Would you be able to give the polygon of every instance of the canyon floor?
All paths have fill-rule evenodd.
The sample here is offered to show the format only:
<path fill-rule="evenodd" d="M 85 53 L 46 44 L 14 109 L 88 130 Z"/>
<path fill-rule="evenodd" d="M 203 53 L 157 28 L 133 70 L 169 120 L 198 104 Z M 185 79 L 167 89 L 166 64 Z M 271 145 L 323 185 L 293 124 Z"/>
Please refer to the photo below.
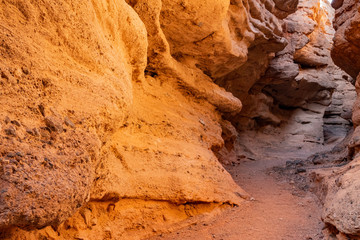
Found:
<path fill-rule="evenodd" d="M 305 159 L 311 154 L 311 149 L 295 149 L 291 146 L 278 145 L 275 143 L 263 147 L 262 151 L 267 154 L 259 155 L 253 159 L 245 159 L 237 163 L 226 167 L 233 177 L 237 184 L 243 187 L 252 197 L 246 204 L 225 211 L 212 218 L 208 218 L 190 226 L 168 234 L 164 234 L 150 239 L 153 240 L 190 239 L 247 240 L 263 239 L 270 240 L 305 240 L 332 239 L 330 238 L 325 238 L 322 232 L 324 224 L 321 220 L 321 207 L 319 202 L 315 195 L 310 192 L 301 190 L 296 187 L 294 182 L 274 171 L 274 167 L 284 167 L 287 161 L 291 161 Z"/>

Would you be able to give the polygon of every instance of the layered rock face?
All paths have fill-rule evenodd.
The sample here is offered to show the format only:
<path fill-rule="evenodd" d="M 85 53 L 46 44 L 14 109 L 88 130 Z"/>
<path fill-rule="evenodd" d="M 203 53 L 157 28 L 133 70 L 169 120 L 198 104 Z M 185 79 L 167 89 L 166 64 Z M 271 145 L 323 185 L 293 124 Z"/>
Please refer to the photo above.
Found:
<path fill-rule="evenodd" d="M 360 66 L 360 61 L 358 57 L 360 50 L 358 41 L 359 39 L 359 23 L 360 15 L 359 10 L 360 4 L 358 1 L 344 0 L 334 0 L 333 5 L 336 9 L 336 17 L 334 23 L 334 25 L 336 32 L 334 40 L 334 47 L 332 50 L 331 54 L 335 63 L 355 79 L 358 74 Z"/>
<path fill-rule="evenodd" d="M 0 86 L 0 190 L 0 237 L 6 239 L 139 239 L 161 231 L 169 231 L 180 226 L 191 217 L 229 205 L 241 205 L 248 196 L 232 179 L 219 162 L 227 163 L 238 158 L 234 150 L 239 139 L 236 129 L 277 133 L 285 143 L 292 137 L 293 146 L 311 149 L 326 143 L 335 144 L 345 136 L 350 126 L 350 100 L 354 94 L 350 77 L 335 66 L 330 59 L 333 31 L 331 27 L 331 9 L 327 2 L 318 0 L 307 1 L 257 0 L 204 1 L 176 0 L 43 1 L 5 0 L 0 3 Z"/>
<path fill-rule="evenodd" d="M 231 76 L 223 77 L 219 83 L 243 101 L 243 110 L 234 117 L 228 117 L 241 132 L 241 141 L 246 145 L 248 135 L 252 135 L 249 130 L 265 134 L 264 139 L 268 137 L 270 145 L 274 145 L 273 136 L 277 136 L 276 144 L 283 144 L 295 149 L 302 148 L 309 156 L 315 151 L 319 151 L 325 145 L 330 148 L 343 139 L 351 128 L 351 110 L 355 95 L 352 79 L 348 74 L 338 68 L 333 62 L 330 55 L 334 33 L 332 22 L 334 11 L 327 1 L 312 0 L 314 1 L 300 1 L 296 12 L 284 19 L 284 35 L 289 43 L 286 48 L 274 55 L 267 55 L 269 64 L 268 68 L 263 73 L 257 71 L 258 75 L 253 77 L 237 75 L 238 86 Z M 237 88 L 242 83 L 250 84 L 246 87 Z M 244 150 L 251 148 L 255 146 L 245 146 Z M 257 66 L 253 68 L 259 70 Z"/>
<path fill-rule="evenodd" d="M 344 166 L 331 169 L 327 171 L 317 171 L 317 180 L 322 180 L 322 188 L 325 192 L 323 200 L 324 204 L 323 218 L 326 223 L 332 226 L 337 230 L 348 235 L 353 239 L 357 239 L 360 235 L 359 224 L 359 172 L 360 174 L 358 153 L 359 151 L 359 103 L 359 97 L 358 97 L 353 107 L 353 112 L 352 119 L 355 129 L 348 147 L 349 153 L 348 159 L 353 161 Z M 336 30 L 333 47 L 331 54 L 336 64 L 348 73 L 355 79 L 357 76 L 356 85 L 356 91 L 359 96 L 359 78 L 357 77 L 360 71 L 359 60 L 357 56 L 360 48 L 359 23 L 359 5 L 358 1 L 347 0 L 343 1 L 334 1 L 333 5 L 336 9 L 336 16 L 334 21 L 334 25 Z"/>
<path fill-rule="evenodd" d="M 239 99 L 212 82 L 216 79 L 236 73 L 248 62 L 257 62 L 256 55 L 262 59 L 252 71 L 251 75 L 258 75 L 256 67 L 261 67 L 264 72 L 270 53 L 284 49 L 287 41 L 283 36 L 280 20 L 296 10 L 297 1 L 168 1 L 164 0 L 92 1 L 49 1 L 33 2 L 18 0 L 1 2 L 0 17 L 1 21 L 0 66 L 1 103 L 0 122 L 0 224 L 1 238 L 50 239 L 136 239 L 164 229 L 171 230 L 170 225 L 219 206 L 239 204 L 248 196 L 232 179 L 214 156 L 222 157 L 230 152 L 234 131 L 230 123 L 222 119 L 221 112 L 230 115 L 240 112 L 242 105 Z"/>

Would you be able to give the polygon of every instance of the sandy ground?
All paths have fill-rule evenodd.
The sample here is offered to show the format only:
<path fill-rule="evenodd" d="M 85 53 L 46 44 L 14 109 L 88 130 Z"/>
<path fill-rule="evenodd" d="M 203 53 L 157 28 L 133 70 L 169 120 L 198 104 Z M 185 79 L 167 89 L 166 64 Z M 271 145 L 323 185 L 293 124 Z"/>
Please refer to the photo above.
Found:
<path fill-rule="evenodd" d="M 275 178 L 271 168 L 274 166 L 279 166 L 284 165 L 286 161 L 294 158 L 296 154 L 291 153 L 283 155 L 278 153 L 282 157 L 271 157 L 276 151 L 260 159 L 253 161 L 248 160 L 237 165 L 233 166 L 229 166 L 227 170 L 231 173 L 236 182 L 252 195 L 253 199 L 244 205 L 227 210 L 209 220 L 205 220 L 196 224 L 169 234 L 163 234 L 150 240 L 189 239 L 248 240 L 262 239 L 271 240 L 313 240 L 324 239 L 322 233 L 323 224 L 320 219 L 321 211 L 321 207 L 317 201 L 316 197 L 310 193 L 294 194 L 295 187 L 291 183 Z"/>

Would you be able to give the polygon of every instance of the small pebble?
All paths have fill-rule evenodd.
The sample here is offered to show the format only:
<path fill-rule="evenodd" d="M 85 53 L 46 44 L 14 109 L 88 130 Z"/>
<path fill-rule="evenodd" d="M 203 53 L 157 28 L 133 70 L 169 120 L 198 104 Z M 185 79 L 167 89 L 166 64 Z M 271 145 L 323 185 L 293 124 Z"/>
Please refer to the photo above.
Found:
<path fill-rule="evenodd" d="M 32 129 L 34 136 L 40 136 L 40 133 L 38 129 L 37 128 L 33 128 L 33 131 Z"/>
<path fill-rule="evenodd" d="M 16 120 L 12 120 L 14 121 L 11 121 L 11 123 L 19 127 L 22 125 Z"/>
<path fill-rule="evenodd" d="M 4 121 L 6 124 L 10 123 L 11 120 L 10 119 L 7 115 L 4 120 Z"/>
<path fill-rule="evenodd" d="M 75 128 L 75 124 L 67 117 L 65 117 L 64 121 L 66 125 L 72 128 Z"/>
<path fill-rule="evenodd" d="M 6 156 L 10 158 L 12 158 L 16 156 L 16 153 L 11 152 L 6 155 Z"/>
<path fill-rule="evenodd" d="M 22 152 L 16 152 L 16 155 L 20 157 L 23 157 L 24 156 Z"/>
<path fill-rule="evenodd" d="M 18 161 L 17 161 L 13 159 L 12 160 L 11 158 L 10 163 L 14 165 L 18 165 Z"/>
<path fill-rule="evenodd" d="M 92 227 L 93 226 L 97 225 L 97 219 L 96 218 L 92 218 L 90 224 L 91 222 Z"/>
<path fill-rule="evenodd" d="M 20 78 L 21 77 L 23 73 L 22 70 L 21 70 L 18 68 L 17 67 L 13 73 L 13 74 L 16 78 Z"/>
<path fill-rule="evenodd" d="M 47 127 L 49 127 L 51 131 L 55 131 L 60 133 L 63 132 L 63 128 L 61 124 L 60 120 L 59 120 L 54 117 L 46 117 L 45 120 L 45 125 L 46 123 Z"/>
<path fill-rule="evenodd" d="M 112 236 L 110 227 L 105 227 L 104 230 L 106 236 L 104 237 L 110 238 L 111 240 Z"/>
<path fill-rule="evenodd" d="M 22 72 L 27 75 L 29 74 L 29 71 L 27 67 L 23 66 L 22 68 Z"/>
<path fill-rule="evenodd" d="M 42 115 L 45 116 L 45 107 L 41 104 L 39 105 L 38 106 L 39 110 Z"/>
<path fill-rule="evenodd" d="M 1 78 L 3 78 L 7 80 L 9 80 L 9 77 L 3 72 L 1 72 Z"/>
<path fill-rule="evenodd" d="M 27 128 L 26 131 L 28 134 L 33 135 L 34 135 L 34 133 L 31 129 Z"/>
<path fill-rule="evenodd" d="M 298 168 L 297 170 L 296 168 L 296 173 L 302 173 L 306 172 L 306 169 L 302 168 Z"/>
<path fill-rule="evenodd" d="M 5 128 L 5 133 L 10 136 L 16 136 L 16 132 L 15 128 L 11 126 L 12 127 L 10 127 L 6 129 Z"/>
<path fill-rule="evenodd" d="M 114 211 L 115 207 L 115 205 L 113 204 L 109 204 L 107 208 L 107 211 L 110 212 Z"/>

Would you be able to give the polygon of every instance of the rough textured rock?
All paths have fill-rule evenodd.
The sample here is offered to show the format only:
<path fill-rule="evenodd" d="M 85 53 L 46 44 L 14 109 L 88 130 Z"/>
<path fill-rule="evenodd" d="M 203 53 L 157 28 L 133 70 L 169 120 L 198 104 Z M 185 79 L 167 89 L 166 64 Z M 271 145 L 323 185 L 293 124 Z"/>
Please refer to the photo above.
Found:
<path fill-rule="evenodd" d="M 222 128 L 222 137 L 224 141 L 224 145 L 220 148 L 216 146 L 212 149 L 216 155 L 220 162 L 227 165 L 228 164 L 234 163 L 236 162 L 238 157 L 236 151 L 238 143 L 237 141 L 238 139 L 238 133 L 234 126 L 228 121 L 224 120 L 224 121 L 220 123 Z"/>
<path fill-rule="evenodd" d="M 360 15 L 359 10 L 360 4 L 358 1 L 350 0 L 345 0 L 343 1 L 337 1 L 333 4 L 336 6 L 336 17 L 334 23 L 334 25 L 336 32 L 334 40 L 334 45 L 331 54 L 335 64 L 342 68 L 345 71 L 354 78 L 356 78 L 360 70 L 360 61 L 358 57 L 360 53 L 360 47 L 359 40 L 360 36 L 359 27 Z"/>
<path fill-rule="evenodd" d="M 358 122 L 356 117 L 359 111 L 358 104 L 359 96 L 354 104 L 353 113 L 353 121 L 355 129 L 348 144 L 348 160 L 353 160 L 348 164 L 341 167 L 335 167 L 327 171 L 320 171 L 316 172 L 316 180 L 320 183 L 324 197 L 324 207 L 323 216 L 324 222 L 334 227 L 338 231 L 350 236 L 355 239 L 358 239 L 360 235 L 358 214 L 359 210 L 358 198 L 359 180 L 358 182 L 360 172 L 359 163 L 359 156 L 358 154 L 360 150 L 359 145 L 359 131 Z M 358 77 L 356 86 L 357 94 L 359 90 Z M 330 155 L 329 159 L 333 159 Z"/>
<path fill-rule="evenodd" d="M 335 230 L 347 235 L 352 239 L 358 239 L 360 235 L 358 214 L 359 212 L 358 194 L 359 184 L 359 155 L 359 119 L 359 96 L 354 103 L 353 109 L 352 121 L 354 125 L 354 133 L 349 136 L 350 140 L 348 144 L 348 153 L 347 160 L 352 162 L 346 165 L 331 168 L 327 170 L 317 171 L 314 178 L 320 185 L 324 207 L 323 216 L 324 222 L 333 227 Z M 336 10 L 336 16 L 334 22 L 336 31 L 331 55 L 335 63 L 354 78 L 359 74 L 360 67 L 357 55 L 359 54 L 359 42 L 360 38 L 358 33 L 360 28 L 358 24 L 359 18 L 359 5 L 358 1 L 346 1 L 334 1 L 333 5 Z M 355 84 L 358 97 L 359 95 L 359 76 Z M 348 118 L 347 110 L 342 116 Z M 334 107 L 330 107 L 333 111 L 338 112 Z M 329 155 L 327 159 L 333 159 Z"/>
<path fill-rule="evenodd" d="M 1 3 L 2 41 L 0 50 L 1 58 L 1 99 L 2 109 L 0 118 L 2 127 L 1 138 L 1 185 L 4 190 L 1 194 L 1 211 L 0 228 L 7 228 L 17 226 L 30 229 L 43 227 L 49 225 L 57 226 L 88 201 L 95 176 L 94 170 L 99 162 L 99 154 L 102 143 L 107 141 L 106 129 L 118 128 L 129 113 L 128 107 L 132 101 L 132 77 L 136 71 L 143 71 L 146 63 L 146 31 L 132 28 L 123 29 L 123 33 L 108 39 L 102 39 L 108 29 L 99 32 L 101 22 L 96 15 L 95 9 L 101 10 L 101 6 L 93 6 L 91 2 L 67 4 L 61 1 L 54 4 L 50 2 L 34 3 L 23 1 L 7 1 Z M 116 11 L 111 13 L 120 21 L 128 19 L 130 25 L 137 26 L 141 23 L 125 4 L 121 5 L 126 9 L 120 13 Z M 139 36 L 132 46 L 128 46 L 120 39 L 122 35 Z M 63 123 L 64 116 L 70 118 L 76 125 L 75 129 L 65 127 Z M 93 9 L 93 15 L 74 14 L 84 8 Z M 88 26 L 89 21 L 96 23 L 96 27 Z M 22 153 L 23 157 L 11 155 L 18 152 Z M 116 64 L 113 59 L 123 59 Z M 13 129 L 9 135 L 7 129 Z M 10 124 L 17 122 L 21 124 Z"/>
<path fill-rule="evenodd" d="M 352 127 L 352 121 L 356 127 L 358 123 L 358 99 L 353 109 L 354 113 L 351 122 L 351 106 L 354 102 L 355 94 L 352 78 L 333 64 L 330 57 L 330 53 L 334 31 L 331 26 L 333 12 L 328 3 L 317 1 L 300 1 L 298 11 L 284 19 L 286 28 L 285 35 L 289 43 L 285 49 L 277 53 L 271 61 L 263 77 L 254 84 L 248 92 L 242 93 L 247 97 L 243 102 L 243 110 L 235 118 L 231 118 L 238 129 L 244 129 L 240 132 L 238 141 L 245 157 L 251 160 L 261 158 L 264 152 L 256 150 L 260 145 L 265 153 L 280 147 L 281 151 L 294 153 L 300 159 L 293 162 L 289 162 L 285 168 L 290 169 L 291 178 L 300 179 L 299 172 L 313 172 L 315 182 L 320 184 L 315 187 L 324 205 L 323 212 L 323 221 L 329 226 L 333 226 L 339 231 L 348 235 L 355 240 L 359 234 L 358 203 L 358 175 L 357 158 L 349 165 L 344 165 L 360 151 L 357 131 L 342 141 Z M 306 164 L 300 158 L 306 156 L 311 156 Z M 347 68 L 356 69 L 356 60 Z M 309 189 L 309 183 L 299 186 L 304 189 Z M 277 135 L 276 147 L 272 138 Z M 320 165 L 324 166 L 323 170 L 315 170 Z M 346 145 L 352 139 L 348 152 Z M 315 151 L 325 151 L 312 156 Z M 251 139 L 261 139 L 261 141 L 255 141 Z M 345 50 L 339 50 L 344 54 Z"/>
<path fill-rule="evenodd" d="M 94 136 L 81 129 L 68 129 L 63 133 L 58 133 L 50 130 L 44 125 L 37 129 L 27 131 L 24 125 L 16 126 L 10 123 L 2 126 L 6 129 L 15 128 L 15 134 L 0 137 L 1 149 L 0 157 L 1 171 L 1 192 L 0 196 L 1 214 L 1 227 L 17 226 L 28 229 L 39 228 L 50 225 L 57 226 L 71 216 L 78 209 L 90 199 L 90 188 L 94 179 L 94 165 L 98 154 L 97 149 L 100 144 Z M 36 135 L 37 130 L 40 134 Z"/>
<path fill-rule="evenodd" d="M 220 113 L 235 114 L 243 108 L 240 100 L 214 83 L 216 79 L 236 72 L 248 62 L 255 62 L 258 55 L 263 59 L 257 66 L 265 70 L 269 55 L 284 48 L 286 44 L 280 20 L 296 10 L 297 1 L 189 1 L 132 0 L 124 1 L 84 1 L 32 2 L 16 0 L 1 2 L 0 17 L 1 21 L 0 66 L 1 103 L 0 122 L 1 165 L 0 224 L 2 238 L 40 239 L 45 238 L 71 239 L 138 238 L 177 224 L 185 219 L 224 205 L 240 204 L 248 196 L 232 179 L 219 162 L 215 154 L 220 158 L 232 154 L 236 132 L 229 122 L 223 120 Z"/>
<path fill-rule="evenodd" d="M 356 92 L 354 91 L 354 87 L 352 83 L 352 79 L 348 75 L 341 71 L 337 68 L 334 68 L 333 74 L 334 80 L 335 85 L 336 83 L 336 89 L 332 95 L 332 99 L 331 103 L 325 110 L 324 117 L 323 122 L 324 120 L 323 132 L 324 130 L 324 139 L 325 143 L 330 144 L 334 142 L 339 142 L 339 140 L 343 139 L 353 127 L 352 124 L 352 110 L 354 102 L 354 99 L 356 99 Z"/>
<path fill-rule="evenodd" d="M 245 102 L 248 92 L 258 79 L 263 75 L 267 68 L 270 60 L 273 56 L 273 53 L 282 50 L 287 44 L 282 28 L 282 21 L 274 16 L 275 11 L 274 6 L 270 1 L 264 3 L 260 3 L 257 1 L 249 1 L 249 5 L 251 10 L 249 16 L 249 22 L 251 29 L 255 29 L 255 33 L 254 38 L 249 47 L 247 55 L 246 62 L 234 67 L 229 71 L 223 74 L 212 74 L 210 70 L 210 75 L 216 78 L 215 82 L 229 91 L 230 91 L 241 100 Z M 276 5 L 275 9 L 286 9 L 290 10 L 281 14 L 284 17 L 294 11 L 298 1 L 288 1 L 287 3 L 280 1 L 275 1 Z"/>
<path fill-rule="evenodd" d="M 4 237 L 38 238 L 53 234 L 51 228 L 27 232 L 21 231 L 14 227 L 30 230 L 52 225 L 59 239 L 73 239 L 76 235 L 96 239 L 110 231 L 113 236 L 127 235 L 118 229 L 142 228 L 144 234 L 152 232 L 151 221 L 141 214 L 143 208 L 149 208 L 149 216 L 162 207 L 165 217 L 159 214 L 160 226 L 175 223 L 188 217 L 223 204 L 240 204 L 246 193 L 236 185 L 215 157 L 212 148 L 223 145 L 220 122 L 222 118 L 214 106 L 225 112 L 238 112 L 241 108 L 240 101 L 213 83 L 201 70 L 189 68 L 175 61 L 170 54 L 168 44 L 160 28 L 161 1 L 132 3 L 128 4 L 124 1 L 85 1 L 31 2 L 19 1 L 3 1 L 0 6 L 1 30 L 0 63 L 1 83 L 0 144 L 1 184 L 0 205 L 0 227 Z M 126 210 L 133 205 L 138 207 L 130 213 Z M 141 11 L 141 16 L 135 11 L 146 7 L 149 11 Z M 109 209 L 113 204 L 117 208 L 112 214 Z M 112 219 L 114 213 L 125 217 Z M 181 212 L 178 217 L 171 217 L 174 212 Z M 124 230 L 129 232 L 128 238 L 134 237 L 132 231 Z M 90 220 L 87 208 L 93 211 Z M 77 224 L 85 219 L 86 225 Z"/>
<path fill-rule="evenodd" d="M 242 85 L 235 85 L 235 81 L 228 80 L 224 87 L 243 100 L 243 110 L 234 117 L 229 118 L 239 130 L 260 130 L 265 126 L 271 126 L 278 127 L 283 136 L 294 142 L 294 147 L 307 146 L 311 145 L 316 148 L 321 148 L 324 143 L 332 143 L 339 142 L 344 138 L 351 127 L 350 114 L 355 92 L 349 76 L 334 65 L 331 59 L 330 54 L 334 32 L 332 25 L 334 11 L 327 1 L 299 1 L 298 10 L 284 19 L 285 34 L 284 35 L 289 43 L 284 50 L 277 53 L 269 62 L 269 66 L 262 77 L 258 70 L 258 78 L 239 78 L 241 82 L 247 83 L 249 87 L 236 88 Z M 253 68 L 259 70 L 258 66 Z"/>
<path fill-rule="evenodd" d="M 278 18 L 274 15 L 275 9 L 289 13 L 296 9 L 297 1 L 292 0 L 286 3 L 281 1 L 276 1 L 276 4 L 272 1 L 263 2 L 254 0 L 244 1 L 233 1 L 227 2 L 214 0 L 210 2 L 179 1 L 163 1 L 160 18 L 160 22 L 163 27 L 163 31 L 169 42 L 171 53 L 177 60 L 183 63 L 200 68 L 205 73 L 213 78 L 219 78 L 230 73 L 235 71 L 248 61 L 248 48 L 253 48 L 258 45 L 263 45 L 265 50 L 261 51 L 262 59 L 268 53 L 281 50 L 286 44 Z M 204 8 L 205 4 L 213 6 Z M 180 30 L 184 35 L 177 34 Z"/>
<path fill-rule="evenodd" d="M 359 172 L 358 159 L 355 159 L 353 162 L 335 171 L 333 170 L 322 175 L 318 172 L 318 176 L 326 178 L 322 180 L 327 183 L 326 190 L 327 188 L 327 195 L 324 204 L 323 221 L 334 226 L 341 232 L 350 235 L 359 236 L 360 232 L 359 227 L 359 201 L 358 197 L 359 191 Z"/>
<path fill-rule="evenodd" d="M 288 143 L 289 136 L 293 136 L 289 152 L 295 146 L 311 150 L 326 142 L 334 143 L 340 140 L 349 127 L 349 107 L 343 102 L 349 102 L 352 89 L 347 82 L 352 79 L 334 66 L 329 58 L 332 41 L 331 12 L 325 2 L 318 0 L 307 1 L 259 0 L 203 1 L 171 0 L 47 1 L 4 0 L 0 4 L 0 104 L 0 238 L 6 239 L 137 239 L 182 226 L 182 221 L 222 207 L 241 204 L 250 197 L 237 185 L 219 162 L 230 163 L 257 154 L 247 143 L 253 143 L 257 136 L 243 143 L 232 123 L 239 129 L 261 130 L 265 133 L 277 133 L 283 142 Z M 246 153 L 237 157 L 238 140 Z"/>

